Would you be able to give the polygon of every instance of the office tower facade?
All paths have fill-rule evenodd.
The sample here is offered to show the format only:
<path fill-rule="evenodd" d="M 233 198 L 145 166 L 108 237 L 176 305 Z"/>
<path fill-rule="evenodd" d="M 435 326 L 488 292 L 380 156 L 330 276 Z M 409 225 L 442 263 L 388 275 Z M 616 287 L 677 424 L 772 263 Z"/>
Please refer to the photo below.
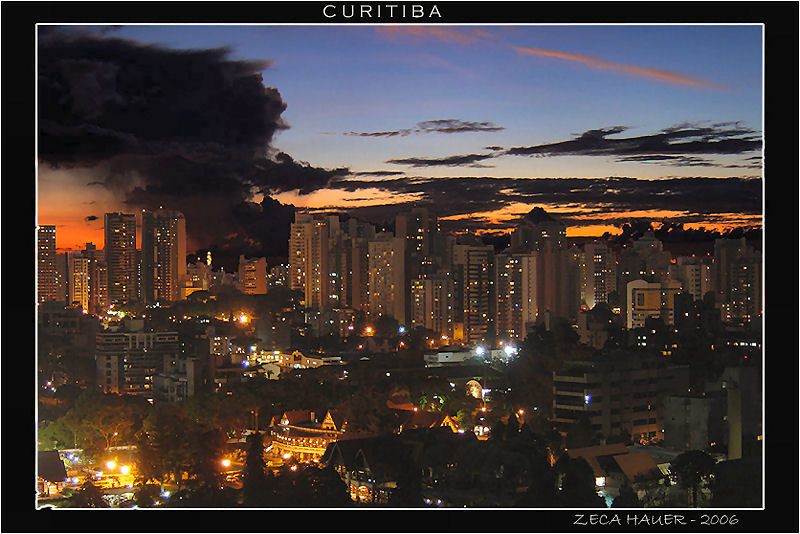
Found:
<path fill-rule="evenodd" d="M 432 331 L 446 341 L 453 338 L 454 330 L 454 323 L 453 318 L 455 301 L 454 296 L 454 286 L 452 278 L 446 273 L 423 276 L 411 282 L 411 309 L 409 313 L 410 318 L 409 322 L 414 327 L 421 327 Z"/>
<path fill-rule="evenodd" d="M 599 303 L 608 303 L 608 294 L 616 290 L 616 259 L 613 252 L 605 243 L 597 242 L 584 244 L 581 252 L 579 265 L 580 271 L 581 297 L 581 304 L 587 309 L 592 309 Z"/>
<path fill-rule="evenodd" d="M 267 290 L 267 263 L 266 258 L 257 258 L 247 259 L 244 255 L 240 255 L 237 285 L 239 290 L 243 293 L 248 294 L 266 294 Z"/>
<path fill-rule="evenodd" d="M 185 218 L 181 212 L 163 209 L 155 211 L 142 211 L 141 283 L 141 299 L 148 304 L 159 302 L 173 302 L 181 299 L 186 277 L 186 227 Z"/>
<path fill-rule="evenodd" d="M 677 281 L 655 282 L 648 282 L 644 280 L 635 280 L 627 284 L 626 313 L 626 324 L 628 329 L 643 327 L 648 317 L 660 317 L 665 324 L 674 324 L 675 295 L 681 291 L 681 283 Z"/>
<path fill-rule="evenodd" d="M 78 305 L 83 311 L 88 313 L 90 305 L 90 272 L 89 267 L 90 259 L 77 252 L 68 255 L 68 299 L 67 301 L 69 305 Z"/>
<path fill-rule="evenodd" d="M 497 253 L 495 264 L 496 280 L 497 316 L 496 324 L 498 337 L 507 340 L 517 340 L 524 339 L 529 326 L 535 324 L 537 316 L 536 258 L 537 252 Z"/>
<path fill-rule="evenodd" d="M 748 245 L 743 237 L 739 239 L 716 239 L 714 247 L 713 280 L 717 306 L 719 307 L 723 321 L 736 324 L 747 324 L 759 320 L 762 312 L 762 266 L 761 255 Z"/>
<path fill-rule="evenodd" d="M 54 225 L 41 225 L 37 227 L 37 303 L 58 301 L 56 261 L 56 229 Z"/>
<path fill-rule="evenodd" d="M 388 233 L 381 233 L 368 243 L 368 266 L 369 274 L 368 315 L 375 317 L 385 315 L 393 317 L 403 324 L 406 317 L 404 282 L 405 278 L 405 239 L 397 238 Z"/>
<path fill-rule="evenodd" d="M 138 294 L 137 276 L 136 219 L 135 214 L 113 213 L 106 213 L 104 221 L 105 246 L 104 244 L 105 260 L 108 276 L 108 296 L 109 304 L 114 304 L 137 300 Z"/>
<path fill-rule="evenodd" d="M 484 343 L 491 340 L 495 333 L 495 320 L 496 308 L 494 278 L 494 248 L 490 246 L 455 244 L 453 248 L 453 272 L 455 281 L 458 287 L 456 291 L 457 298 L 460 297 L 459 308 L 454 320 L 461 325 L 460 329 L 463 333 L 463 341 L 468 344 Z"/>

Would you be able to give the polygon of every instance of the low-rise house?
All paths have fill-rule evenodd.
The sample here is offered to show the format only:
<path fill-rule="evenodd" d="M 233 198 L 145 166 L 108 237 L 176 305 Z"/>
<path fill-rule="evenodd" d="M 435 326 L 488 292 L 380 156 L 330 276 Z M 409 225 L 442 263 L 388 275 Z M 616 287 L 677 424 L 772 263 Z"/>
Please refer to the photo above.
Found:
<path fill-rule="evenodd" d="M 647 491 L 661 484 L 665 477 L 649 453 L 644 451 L 630 452 L 624 444 L 619 443 L 572 449 L 567 451 L 570 458 L 583 458 L 593 470 L 595 477 L 595 486 L 598 493 L 609 501 L 618 496 L 623 485 L 630 485 L 636 492 L 640 500 L 645 498 Z"/>
<path fill-rule="evenodd" d="M 384 504 L 389 502 L 392 495 L 413 470 L 418 470 L 422 444 L 417 442 L 405 440 L 398 434 L 365 438 L 342 440 L 331 443 L 320 460 L 323 465 L 333 467 L 348 487 L 351 499 L 356 502 L 365 503 Z"/>
<path fill-rule="evenodd" d="M 62 460 L 57 450 L 38 451 L 37 474 L 37 485 L 39 498 L 48 497 L 54 494 L 59 494 L 63 488 L 67 477 L 66 469 Z"/>

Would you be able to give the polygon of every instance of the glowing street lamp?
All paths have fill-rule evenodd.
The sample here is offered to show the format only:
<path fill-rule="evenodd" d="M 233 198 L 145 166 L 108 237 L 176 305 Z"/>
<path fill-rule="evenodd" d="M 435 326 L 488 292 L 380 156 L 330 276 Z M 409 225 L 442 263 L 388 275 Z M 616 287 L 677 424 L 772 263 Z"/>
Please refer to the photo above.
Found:
<path fill-rule="evenodd" d="M 475 350 L 476 355 L 480 356 L 484 356 L 486 352 L 486 349 L 482 346 L 477 346 Z"/>
<path fill-rule="evenodd" d="M 116 462 L 112 460 L 108 460 L 105 464 L 108 470 L 112 470 L 115 469 L 116 465 Z"/>
<path fill-rule="evenodd" d="M 130 466 L 124 465 L 120 467 L 120 473 L 124 475 L 128 475 L 130 472 Z"/>
<path fill-rule="evenodd" d="M 230 467 L 231 463 L 232 462 L 228 459 L 224 459 L 221 461 L 221 465 L 226 468 Z"/>

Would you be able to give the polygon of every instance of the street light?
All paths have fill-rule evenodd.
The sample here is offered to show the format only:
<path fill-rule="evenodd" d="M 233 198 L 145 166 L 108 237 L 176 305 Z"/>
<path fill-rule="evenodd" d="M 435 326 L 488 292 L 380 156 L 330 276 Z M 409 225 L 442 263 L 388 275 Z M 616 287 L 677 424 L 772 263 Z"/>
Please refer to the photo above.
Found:
<path fill-rule="evenodd" d="M 224 459 L 221 461 L 221 465 L 226 468 L 228 468 L 229 467 L 231 463 L 229 459 Z"/>

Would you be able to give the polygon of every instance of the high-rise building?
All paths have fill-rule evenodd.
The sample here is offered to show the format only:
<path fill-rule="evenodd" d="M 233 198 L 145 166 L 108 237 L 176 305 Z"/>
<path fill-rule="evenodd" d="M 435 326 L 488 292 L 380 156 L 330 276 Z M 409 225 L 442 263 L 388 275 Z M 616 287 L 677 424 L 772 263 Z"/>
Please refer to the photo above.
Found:
<path fill-rule="evenodd" d="M 181 299 L 186 277 L 186 227 L 184 214 L 176 211 L 163 209 L 155 211 L 142 211 L 141 284 L 142 299 L 148 304 L 156 302 L 173 302 Z"/>
<path fill-rule="evenodd" d="M 558 240 L 549 240 L 545 239 L 536 253 L 537 261 L 536 283 L 537 309 L 540 318 L 545 316 L 566 318 L 573 319 L 577 317 L 580 301 L 580 289 L 579 272 L 580 250 L 576 247 L 564 248 L 560 245 Z"/>
<path fill-rule="evenodd" d="M 436 245 L 439 241 L 438 237 L 439 231 L 437 218 L 431 214 L 427 207 L 414 207 L 408 212 L 398 214 L 395 219 L 395 236 L 405 241 L 405 269 L 404 294 L 406 301 L 406 310 L 411 310 L 411 282 L 423 276 L 435 273 L 442 267 Z"/>
<path fill-rule="evenodd" d="M 289 252 L 289 265 L 290 289 L 304 291 L 305 307 L 316 308 L 327 305 L 339 306 L 341 299 L 340 262 L 334 250 L 339 241 L 340 225 L 338 216 L 329 216 L 322 218 L 317 218 L 305 213 L 295 213 L 295 220 L 290 229 Z"/>
<path fill-rule="evenodd" d="M 90 259 L 84 256 L 79 252 L 68 255 L 68 305 L 79 305 L 81 309 L 88 313 L 90 302 L 90 273 L 89 269 Z"/>
<path fill-rule="evenodd" d="M 247 259 L 244 255 L 240 255 L 239 260 L 239 267 L 237 284 L 240 291 L 246 294 L 266 294 L 267 290 L 267 265 L 266 258 L 257 258 Z"/>
<path fill-rule="evenodd" d="M 581 303 L 588 309 L 593 309 L 597 303 L 608 303 L 608 294 L 616 290 L 616 259 L 613 252 L 605 243 L 598 242 L 584 244 L 580 258 Z"/>
<path fill-rule="evenodd" d="M 537 316 L 536 278 L 536 252 L 506 252 L 497 254 L 495 262 L 496 282 L 497 316 L 496 324 L 498 337 L 502 339 L 513 340 L 524 339 L 529 326 L 535 324 Z"/>
<path fill-rule="evenodd" d="M 762 312 L 762 263 L 760 254 L 747 244 L 744 238 L 738 239 L 716 239 L 714 247 L 713 280 L 717 306 L 721 309 L 722 321 L 739 324 L 745 324 L 759 320 Z"/>
<path fill-rule="evenodd" d="M 496 311 L 494 280 L 494 248 L 490 246 L 455 244 L 453 248 L 453 268 L 454 276 L 457 287 L 456 294 L 460 301 L 458 310 L 454 318 L 455 322 L 463 325 L 463 341 L 468 344 L 485 343 L 496 333 L 494 324 Z"/>
<path fill-rule="evenodd" d="M 553 422 L 563 435 L 572 423 L 584 416 L 588 417 L 594 431 L 607 437 L 621 435 L 627 438 L 663 439 L 665 422 L 664 403 L 667 397 L 687 391 L 689 380 L 689 366 L 670 365 L 666 360 L 659 358 L 652 359 L 630 354 L 621 354 L 587 361 L 568 361 L 558 370 L 553 373 Z"/>
<path fill-rule="evenodd" d="M 295 221 L 291 224 L 289 240 L 289 280 L 291 289 L 305 292 L 306 278 L 306 267 L 308 259 L 308 251 L 310 236 L 313 230 L 313 219 L 311 215 L 306 213 L 295 213 Z"/>
<path fill-rule="evenodd" d="M 538 207 L 530 212 L 512 232 L 510 250 L 514 252 L 536 252 L 536 307 L 539 318 L 552 317 L 577 318 L 580 302 L 580 283 L 579 276 L 580 250 L 575 247 L 568 247 L 566 236 L 566 226 L 561 222 L 556 220 Z"/>
<path fill-rule="evenodd" d="M 455 304 L 453 281 L 447 272 L 439 274 L 426 275 L 411 282 L 411 297 L 410 324 L 415 327 L 421 327 L 431 330 L 446 340 L 453 339 L 454 325 L 453 317 Z"/>
<path fill-rule="evenodd" d="M 113 213 L 106 213 L 104 222 L 105 244 L 104 248 L 108 277 L 108 296 L 109 304 L 113 304 L 136 300 L 138 295 L 137 279 L 136 218 L 135 214 Z"/>
<path fill-rule="evenodd" d="M 138 323 L 132 320 L 125 331 L 107 331 L 96 334 L 95 343 L 95 358 L 98 386 L 108 393 L 139 395 L 153 400 L 153 379 L 156 373 L 163 372 L 166 360 L 170 362 L 181 357 L 180 344 L 177 332 L 147 332 L 142 330 L 141 319 Z"/>
<path fill-rule="evenodd" d="M 187 265 L 187 277 L 184 289 L 183 298 L 185 298 L 197 291 L 208 291 L 211 283 L 211 269 L 210 264 L 198 261 L 197 263 Z"/>
<path fill-rule="evenodd" d="M 627 284 L 626 316 L 628 329 L 643 327 L 648 317 L 660 317 L 665 324 L 674 324 L 674 296 L 681 291 L 681 283 L 677 281 L 655 282 L 648 282 L 644 280 L 635 280 Z"/>
<path fill-rule="evenodd" d="M 288 278 L 289 268 L 288 264 L 278 264 L 269 269 L 267 276 L 267 285 L 269 288 L 278 287 L 288 287 Z"/>
<path fill-rule="evenodd" d="M 691 294 L 693 301 L 702 300 L 706 292 L 713 291 L 712 274 L 712 258 L 708 257 L 686 256 L 679 256 L 674 264 L 670 264 L 669 269 L 669 274 L 671 279 L 680 281 L 684 292 Z"/>
<path fill-rule="evenodd" d="M 654 236 L 653 232 L 646 232 L 643 236 L 633 242 L 631 246 L 626 246 L 619 252 L 617 270 L 617 288 L 620 293 L 624 292 L 629 282 L 641 279 L 652 281 L 670 281 L 669 269 L 671 264 L 671 256 L 669 252 L 664 251 L 662 242 Z"/>
<path fill-rule="evenodd" d="M 374 317 L 385 315 L 390 316 L 398 320 L 401 324 L 405 322 L 406 313 L 405 304 L 405 239 L 393 237 L 391 233 L 381 233 L 368 243 L 369 292 L 368 297 L 368 313 Z"/>
<path fill-rule="evenodd" d="M 57 286 L 56 255 L 56 227 L 53 225 L 40 225 L 37 229 L 37 302 L 41 303 L 46 302 L 50 302 L 59 300 Z"/>
<path fill-rule="evenodd" d="M 535 208 L 524 217 L 519 225 L 512 231 L 511 238 L 511 248 L 515 250 L 523 250 L 532 251 L 541 249 L 543 243 L 546 241 L 555 241 L 555 248 L 562 248 L 566 246 L 566 226 L 561 222 L 556 220 L 540 208 Z"/>
<path fill-rule="evenodd" d="M 109 305 L 108 294 L 108 273 L 103 252 L 98 250 L 93 243 L 86 243 L 85 248 L 82 254 L 88 261 L 89 302 L 88 309 L 89 313 L 95 314 L 99 314 Z"/>

